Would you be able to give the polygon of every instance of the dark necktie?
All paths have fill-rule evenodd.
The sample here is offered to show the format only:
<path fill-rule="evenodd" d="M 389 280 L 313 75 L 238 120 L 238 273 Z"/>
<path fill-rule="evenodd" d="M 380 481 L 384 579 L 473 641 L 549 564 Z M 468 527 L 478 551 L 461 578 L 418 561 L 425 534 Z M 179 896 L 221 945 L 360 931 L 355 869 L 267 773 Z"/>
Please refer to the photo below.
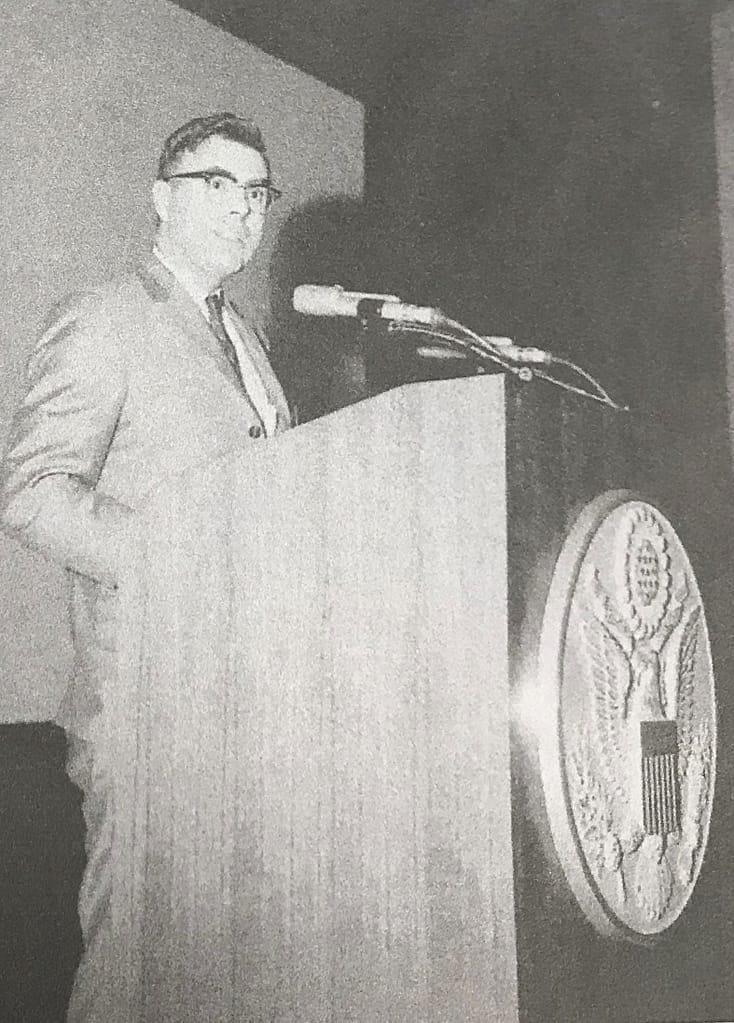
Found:
<path fill-rule="evenodd" d="M 211 328 L 235 373 L 243 390 L 246 391 L 235 347 L 225 327 L 223 316 L 224 298 L 222 292 L 216 292 L 207 296 L 206 302 Z"/>
<path fill-rule="evenodd" d="M 250 435 L 254 437 L 264 435 L 265 425 L 260 411 L 248 390 L 243 377 L 235 346 L 226 328 L 223 316 L 224 298 L 222 292 L 216 292 L 207 296 L 206 303 L 211 328 L 230 364 L 234 371 L 243 393 L 248 401 L 259 423 L 250 426 Z"/>

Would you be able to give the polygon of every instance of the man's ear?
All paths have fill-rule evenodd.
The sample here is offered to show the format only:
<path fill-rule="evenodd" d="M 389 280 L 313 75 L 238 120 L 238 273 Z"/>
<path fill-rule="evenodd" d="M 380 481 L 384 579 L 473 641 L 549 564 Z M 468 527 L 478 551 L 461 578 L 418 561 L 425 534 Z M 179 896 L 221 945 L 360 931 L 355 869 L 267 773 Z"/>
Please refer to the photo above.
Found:
<path fill-rule="evenodd" d="M 171 187 L 169 183 L 158 178 L 153 184 L 152 193 L 154 207 L 160 223 L 165 222 L 168 218 L 168 214 L 171 195 Z"/>

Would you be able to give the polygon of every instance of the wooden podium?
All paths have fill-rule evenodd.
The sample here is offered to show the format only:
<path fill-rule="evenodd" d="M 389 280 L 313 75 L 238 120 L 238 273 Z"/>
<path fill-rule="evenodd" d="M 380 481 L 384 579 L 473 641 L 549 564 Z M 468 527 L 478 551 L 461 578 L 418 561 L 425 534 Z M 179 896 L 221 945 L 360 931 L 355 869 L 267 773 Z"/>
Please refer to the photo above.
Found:
<path fill-rule="evenodd" d="M 141 539 L 121 594 L 120 672 L 105 698 L 117 765 L 114 860 L 115 972 L 121 1023 L 266 1023 L 488 1023 L 589 1018 L 600 998 L 585 995 L 596 974 L 610 979 L 608 1020 L 638 971 L 641 991 L 660 963 L 675 970 L 702 946 L 694 912 L 690 941 L 661 954 L 611 950 L 572 905 L 567 887 L 553 873 L 553 850 L 542 852 L 544 810 L 530 751 L 510 710 L 533 661 L 545 592 L 558 548 L 577 508 L 609 485 L 636 485 L 650 464 L 631 455 L 636 436 L 614 413 L 579 402 L 563 403 L 551 389 L 517 388 L 495 375 L 408 385 L 310 423 L 265 444 L 232 451 L 159 487 L 141 513 Z M 545 1008 L 546 983 L 567 985 L 572 1003 Z"/>
<path fill-rule="evenodd" d="M 354 1022 L 513 1021 L 517 1019 L 508 714 L 507 587 L 504 380 L 490 377 L 414 385 L 387 393 L 301 427 L 262 447 L 237 450 L 198 470 L 174 478 L 151 497 L 143 514 L 141 550 L 122 592 L 121 678 L 106 697 L 120 771 L 116 798 L 115 897 L 120 999 L 129 1020 Z"/>

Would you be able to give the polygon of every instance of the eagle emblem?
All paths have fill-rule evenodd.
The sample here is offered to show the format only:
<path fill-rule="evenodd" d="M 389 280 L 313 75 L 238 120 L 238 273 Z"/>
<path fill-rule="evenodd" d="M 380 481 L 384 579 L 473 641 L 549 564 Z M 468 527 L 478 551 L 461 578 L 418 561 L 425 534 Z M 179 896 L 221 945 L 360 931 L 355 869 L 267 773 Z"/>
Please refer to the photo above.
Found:
<path fill-rule="evenodd" d="M 563 635 L 557 637 L 558 741 L 554 750 L 565 800 L 566 830 L 551 827 L 565 868 L 569 855 L 580 857 L 581 865 L 566 872 L 576 891 L 583 877 L 582 908 L 595 901 L 592 921 L 604 920 L 603 930 L 630 936 L 659 934 L 677 918 L 687 902 L 700 869 L 708 833 L 715 768 L 715 706 L 711 660 L 703 606 L 691 565 L 673 527 L 655 507 L 639 501 L 622 501 L 600 520 L 581 546 L 585 552 L 567 585 Z M 548 806 L 558 813 L 558 800 Z"/>

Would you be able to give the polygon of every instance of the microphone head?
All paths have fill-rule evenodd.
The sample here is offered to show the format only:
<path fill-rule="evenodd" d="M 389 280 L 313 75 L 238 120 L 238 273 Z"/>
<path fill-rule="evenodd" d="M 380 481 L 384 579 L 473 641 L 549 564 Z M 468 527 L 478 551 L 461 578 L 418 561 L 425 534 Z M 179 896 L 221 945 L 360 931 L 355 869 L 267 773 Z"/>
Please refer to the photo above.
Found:
<path fill-rule="evenodd" d="M 293 307 L 295 311 L 306 315 L 359 317 L 359 303 L 366 300 L 378 302 L 399 302 L 398 296 L 346 291 L 341 285 L 321 285 L 306 284 L 295 287 L 293 294 Z"/>
<path fill-rule="evenodd" d="M 339 285 L 330 286 L 307 284 L 296 286 L 293 293 L 293 307 L 295 311 L 306 315 L 327 316 L 335 315 L 334 309 L 339 303 L 343 295 L 343 290 Z"/>

